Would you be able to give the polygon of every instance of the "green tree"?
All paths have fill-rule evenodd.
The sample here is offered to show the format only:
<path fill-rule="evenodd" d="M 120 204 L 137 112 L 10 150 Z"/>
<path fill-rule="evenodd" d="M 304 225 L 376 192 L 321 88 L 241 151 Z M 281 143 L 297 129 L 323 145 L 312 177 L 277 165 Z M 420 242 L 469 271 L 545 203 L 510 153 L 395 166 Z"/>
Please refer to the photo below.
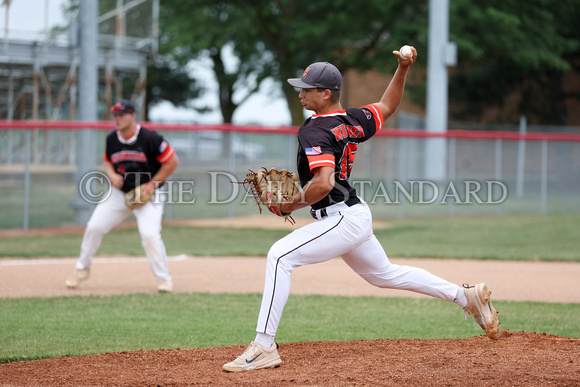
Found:
<path fill-rule="evenodd" d="M 331 61 L 343 72 L 352 68 L 361 71 L 373 69 L 391 74 L 395 64 L 391 51 L 406 43 L 413 44 L 419 51 L 419 62 L 416 67 L 426 66 L 428 30 L 428 0 L 368 0 L 363 3 L 344 0 L 253 0 L 163 0 L 160 12 L 160 60 L 155 68 L 150 68 L 148 97 L 151 103 L 165 99 L 182 106 L 188 100 L 202 95 L 204 80 L 191 78 L 186 69 L 191 60 L 208 60 L 218 82 L 220 107 L 225 122 L 230 122 L 236 109 L 259 89 L 261 82 L 269 76 L 277 81 L 286 98 L 295 126 L 303 121 L 303 111 L 295 91 L 285 80 L 290 77 L 300 76 L 305 66 L 316 61 Z M 563 88 L 563 76 L 570 71 L 580 71 L 580 36 L 577 31 L 580 20 L 580 4 L 576 1 L 544 0 L 489 0 L 481 3 L 468 0 L 451 0 L 450 5 L 450 40 L 457 42 L 459 57 L 458 66 L 450 70 L 450 115 L 452 120 L 481 121 L 486 108 L 495 106 L 502 113 L 490 119 L 496 122 L 514 122 L 522 114 L 531 118 L 529 122 L 566 124 L 568 120 L 567 98 L 579 98 L 578 91 Z M 146 10 L 137 9 L 127 16 L 127 32 L 137 36 L 149 21 Z M 425 90 L 421 84 L 415 91 L 409 86 L 414 103 L 425 104 Z M 520 97 L 518 106 L 509 110 L 504 109 L 506 97 L 514 93 Z M 101 9 L 114 6 L 115 0 L 100 0 Z M 113 24 L 102 23 L 101 32 L 111 31 Z M 235 59 L 234 63 L 225 62 L 227 50 Z"/>
<path fill-rule="evenodd" d="M 449 97 L 452 119 L 479 121 L 485 108 L 496 106 L 501 115 L 491 118 L 496 122 L 517 122 L 520 115 L 526 115 L 531 123 L 551 123 L 565 125 L 568 121 L 568 113 L 565 102 L 567 97 L 574 97 L 574 93 L 564 92 L 562 79 L 565 73 L 573 69 L 573 64 L 580 58 L 580 36 L 577 31 L 580 20 L 580 3 L 555 0 L 492 0 L 475 3 L 469 0 L 455 0 L 450 2 L 450 40 L 457 42 L 459 55 L 458 65 L 450 78 Z M 521 100 L 514 109 L 502 109 L 506 102 L 506 96 L 517 92 Z"/>
<path fill-rule="evenodd" d="M 163 6 L 169 18 L 164 19 L 171 34 L 166 43 L 182 52 L 182 61 L 205 56 L 211 57 L 220 88 L 221 107 L 226 121 L 240 103 L 231 102 L 235 90 L 241 90 L 245 80 L 259 80 L 269 76 L 278 81 L 288 102 L 294 125 L 303 120 L 302 109 L 294 89 L 285 82 L 285 78 L 299 76 L 306 65 L 315 61 L 332 61 L 344 72 L 349 69 L 366 70 L 373 69 L 390 73 L 393 69 L 392 50 L 405 43 L 412 43 L 420 52 L 418 67 L 425 64 L 427 56 L 428 21 L 428 2 L 424 0 L 393 1 L 371 0 L 362 3 L 343 0 L 254 0 L 194 1 L 165 0 Z M 459 61 L 450 78 L 451 119 L 481 120 L 484 108 L 497 105 L 504 114 L 494 118 L 495 122 L 512 122 L 524 113 L 539 122 L 567 123 L 565 100 L 573 94 L 562 89 L 562 78 L 579 56 L 579 40 L 576 27 L 580 23 L 578 2 L 551 0 L 492 0 L 478 3 L 468 0 L 452 0 L 450 4 L 450 40 L 458 43 Z M 239 70 L 228 72 L 222 62 L 222 50 L 229 45 L 239 60 Z M 502 107 L 508 94 L 514 92 L 521 94 L 519 106 L 508 113 Z M 425 104 L 424 88 L 418 87 L 413 96 L 416 103 Z M 267 58 L 268 66 L 256 59 Z"/>
<path fill-rule="evenodd" d="M 250 2 L 240 0 L 206 1 L 166 0 L 163 4 L 160 17 L 162 34 L 161 51 L 184 66 L 191 59 L 210 58 L 219 87 L 220 108 L 225 122 L 230 122 L 235 109 L 259 88 L 260 82 L 270 76 L 281 85 L 291 112 L 293 125 L 303 121 L 303 111 L 294 89 L 284 81 L 288 78 L 298 76 L 308 64 L 317 61 L 330 61 L 337 65 L 343 72 L 350 68 L 361 70 L 376 69 L 391 71 L 393 66 L 392 51 L 415 36 L 416 45 L 424 44 L 426 35 L 425 23 L 420 20 L 426 20 L 425 2 L 421 0 L 386 2 L 379 0 L 370 0 L 362 4 L 345 0 L 319 0 L 315 2 L 303 0 L 257 0 Z M 224 61 L 224 49 L 231 49 L 238 61 L 234 69 L 228 69 Z M 244 95 L 236 95 L 244 91 Z"/>
<path fill-rule="evenodd" d="M 178 107 L 189 107 L 188 102 L 202 95 L 203 89 L 198 80 L 194 78 L 188 73 L 187 69 L 174 63 L 168 63 L 164 57 L 159 57 L 157 61 L 153 64 L 148 66 L 147 73 L 146 106 L 149 107 L 163 101 L 169 101 L 174 105 Z M 202 113 L 211 109 L 206 106 L 201 106 L 194 109 Z M 147 111 L 147 120 L 149 120 L 149 115 Z"/>
<path fill-rule="evenodd" d="M 168 0 L 162 4 L 160 18 L 161 31 L 159 52 L 182 66 L 186 66 L 192 60 L 209 60 L 219 86 L 219 102 L 224 122 L 230 123 L 236 108 L 258 90 L 262 81 L 275 71 L 276 64 L 257 35 L 258 31 L 248 18 L 243 17 L 242 10 L 231 1 L 199 0 L 194 1 L 180 0 Z M 226 51 L 231 50 L 231 57 L 235 57 L 235 63 L 227 63 Z"/>
<path fill-rule="evenodd" d="M 369 0 L 362 3 L 345 0 L 319 0 L 314 2 L 305 0 L 254 0 L 251 6 L 243 5 L 243 0 L 237 0 L 244 14 L 259 30 L 259 35 L 278 64 L 278 72 L 272 75 L 280 82 L 291 112 L 293 124 L 298 125 L 303 121 L 303 110 L 295 90 L 285 80 L 290 77 L 300 76 L 307 65 L 317 61 L 329 61 L 336 65 L 343 73 L 349 69 L 365 70 L 376 69 L 380 71 L 391 72 L 397 61 L 393 61 L 392 50 L 409 41 L 416 42 L 416 46 L 424 46 L 426 34 L 426 2 L 422 0 L 397 1 Z"/>

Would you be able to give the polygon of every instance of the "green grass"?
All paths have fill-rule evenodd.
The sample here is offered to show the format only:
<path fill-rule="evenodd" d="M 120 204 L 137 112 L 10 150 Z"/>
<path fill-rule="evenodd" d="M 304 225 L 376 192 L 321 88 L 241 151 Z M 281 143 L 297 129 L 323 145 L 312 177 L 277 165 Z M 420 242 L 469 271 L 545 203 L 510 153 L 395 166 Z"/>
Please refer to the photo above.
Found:
<path fill-rule="evenodd" d="M 220 294 L 191 294 L 149 295 L 138 294 L 107 297 L 77 297 L 0 299 L 1 318 L 0 323 L 0 363 L 46 358 L 126 351 L 177 348 L 208 347 L 249 343 L 254 338 L 255 327 L 261 296 L 256 294 L 242 295 Z M 462 310 L 454 304 L 434 299 L 408 299 L 402 298 L 305 296 L 295 295 L 290 297 L 277 336 L 277 342 L 316 341 L 341 341 L 406 338 L 436 339 L 469 337 L 484 334 L 473 319 L 464 320 Z M 537 332 L 570 337 L 580 337 L 580 304 L 556 304 L 498 301 L 493 303 L 500 312 L 503 330 Z"/>
<path fill-rule="evenodd" d="M 189 254 L 199 256 L 222 256 L 235 255 L 246 256 L 265 255 L 270 247 L 275 241 L 289 232 L 281 230 L 274 231 L 270 230 L 237 229 L 206 227 L 187 227 L 163 226 L 163 236 L 168 255 Z M 25 258 L 42 257 L 73 257 L 78 255 L 82 238 L 82 234 L 61 234 L 46 236 L 26 236 L 0 239 L 0 257 L 21 257 Z M 136 228 L 114 230 L 105 236 L 98 252 L 99 255 L 114 255 L 143 256 L 144 252 L 140 241 L 140 237 Z"/>
<path fill-rule="evenodd" d="M 391 229 L 374 231 L 389 255 L 403 257 L 465 258 L 476 259 L 525 260 L 566 261 L 580 261 L 580 240 L 577 236 L 580 225 L 580 215 L 559 215 L 533 216 L 527 215 L 511 216 L 402 220 L 393 221 Z"/>
<path fill-rule="evenodd" d="M 375 230 L 375 234 L 390 257 L 464 258 L 475 259 L 566 261 L 580 261 L 580 240 L 577 236 L 577 231 L 580 227 L 580 214 L 570 215 L 502 216 L 454 218 L 388 219 L 388 228 Z M 163 237 L 169 255 L 186 254 L 200 256 L 265 256 L 273 243 L 287 234 L 286 230 L 265 230 L 175 226 L 164 225 Z M 82 238 L 79 234 L 68 235 L 32 236 L 0 239 L 0 257 L 73 257 L 77 255 Z M 136 228 L 114 230 L 105 236 L 98 255 L 127 255 L 140 256 L 144 254 Z"/>

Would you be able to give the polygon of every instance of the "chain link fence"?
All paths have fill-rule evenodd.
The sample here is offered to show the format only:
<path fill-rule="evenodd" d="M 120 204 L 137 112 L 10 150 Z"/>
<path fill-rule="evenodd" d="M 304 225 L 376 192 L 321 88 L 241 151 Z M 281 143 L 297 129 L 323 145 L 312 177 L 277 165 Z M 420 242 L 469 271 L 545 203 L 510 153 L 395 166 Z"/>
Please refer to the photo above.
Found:
<path fill-rule="evenodd" d="M 444 178 L 430 179 L 426 165 L 427 142 L 433 140 L 422 130 L 384 130 L 378 136 L 359 145 L 351 180 L 360 195 L 371 207 L 375 218 L 520 214 L 575 213 L 580 211 L 580 134 L 528 133 L 489 131 L 451 131 L 439 140 L 445 142 L 445 154 L 441 154 L 446 167 Z M 297 145 L 296 128 L 264 128 L 260 127 L 161 125 L 143 125 L 159 131 L 175 149 L 181 164 L 164 187 L 170 196 L 165 208 L 165 219 L 220 218 L 257 214 L 258 210 L 252 197 L 239 182 L 243 181 L 248 170 L 274 166 L 295 171 Z M 75 226 L 75 203 L 83 192 L 77 170 L 77 138 L 81 124 L 57 128 L 53 122 L 49 127 L 37 122 L 33 126 L 15 128 L 5 121 L 0 127 L 0 229 Z M 104 172 L 103 158 L 105 138 L 112 124 L 105 122 L 96 131 L 94 172 Z M 308 209 L 301 209 L 296 216 L 309 216 Z M 106 185 L 99 193 L 105 195 Z"/>

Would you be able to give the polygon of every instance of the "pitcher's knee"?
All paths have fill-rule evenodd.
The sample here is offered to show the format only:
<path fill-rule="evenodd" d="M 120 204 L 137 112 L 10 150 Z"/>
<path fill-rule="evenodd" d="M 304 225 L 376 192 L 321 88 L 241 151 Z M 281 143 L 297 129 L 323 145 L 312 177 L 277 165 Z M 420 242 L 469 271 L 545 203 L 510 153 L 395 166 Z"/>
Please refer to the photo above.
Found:
<path fill-rule="evenodd" d="M 109 227 L 97 224 L 92 224 L 89 222 L 85 230 L 85 235 L 90 236 L 102 236 L 106 234 L 110 231 Z"/>
<path fill-rule="evenodd" d="M 292 272 L 294 268 L 300 266 L 296 261 L 299 254 L 298 250 L 294 250 L 288 251 L 287 247 L 285 248 L 281 245 L 274 244 L 269 251 L 267 257 L 267 264 L 287 271 Z"/>
<path fill-rule="evenodd" d="M 267 263 L 270 264 L 276 264 L 280 256 L 276 251 L 271 248 L 268 252 L 267 257 Z"/>
<path fill-rule="evenodd" d="M 143 247 L 147 248 L 148 247 L 152 247 L 158 245 L 161 241 L 161 236 L 157 234 L 153 234 L 149 235 L 143 235 L 141 239 L 141 240 Z"/>
<path fill-rule="evenodd" d="M 269 260 L 271 259 L 275 261 L 281 258 L 286 261 L 291 261 L 293 257 L 299 251 L 295 249 L 290 249 L 282 243 L 274 243 L 268 252 L 267 256 Z"/>
<path fill-rule="evenodd" d="M 269 250 L 267 256 L 268 260 L 276 260 L 281 257 L 285 253 L 280 243 L 274 243 Z"/>

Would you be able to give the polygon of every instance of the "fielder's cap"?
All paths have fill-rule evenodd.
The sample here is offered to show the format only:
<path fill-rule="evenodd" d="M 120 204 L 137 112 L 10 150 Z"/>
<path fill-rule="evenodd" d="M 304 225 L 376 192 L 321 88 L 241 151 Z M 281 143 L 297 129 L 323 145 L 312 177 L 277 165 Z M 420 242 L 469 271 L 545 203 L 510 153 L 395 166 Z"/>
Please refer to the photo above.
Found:
<path fill-rule="evenodd" d="M 112 106 L 111 111 L 112 113 L 117 114 L 134 113 L 135 111 L 135 107 L 129 100 L 123 99 L 117 102 Z"/>
<path fill-rule="evenodd" d="M 291 78 L 287 80 L 290 85 L 299 88 L 320 88 L 333 90 L 337 90 L 341 89 L 342 77 L 340 71 L 333 65 L 327 62 L 315 62 L 307 67 L 302 75 L 302 78 Z"/>

